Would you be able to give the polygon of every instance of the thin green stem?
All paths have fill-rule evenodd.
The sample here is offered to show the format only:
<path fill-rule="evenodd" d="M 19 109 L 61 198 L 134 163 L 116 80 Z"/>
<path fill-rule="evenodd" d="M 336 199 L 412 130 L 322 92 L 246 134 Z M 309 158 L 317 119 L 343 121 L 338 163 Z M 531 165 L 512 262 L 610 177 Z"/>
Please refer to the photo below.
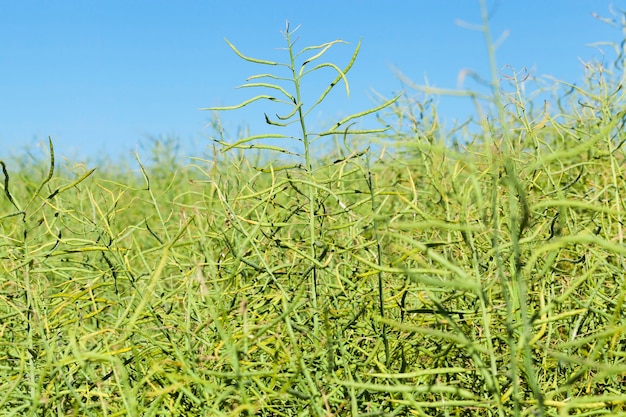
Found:
<path fill-rule="evenodd" d="M 301 77 L 296 69 L 296 65 L 289 27 L 287 27 L 285 34 L 288 46 L 290 61 L 290 69 L 292 73 L 295 91 L 297 112 L 301 131 L 304 149 L 305 167 L 307 175 L 311 181 L 314 181 L 309 137 L 303 111 L 301 91 Z M 308 193 L 309 244 L 311 259 L 317 259 L 316 248 L 317 235 L 316 228 L 316 210 L 317 192 L 315 187 L 307 185 Z M 315 337 L 319 336 L 319 322 L 317 280 L 317 267 L 313 264 L 310 283 L 311 302 L 314 313 L 313 320 Z"/>

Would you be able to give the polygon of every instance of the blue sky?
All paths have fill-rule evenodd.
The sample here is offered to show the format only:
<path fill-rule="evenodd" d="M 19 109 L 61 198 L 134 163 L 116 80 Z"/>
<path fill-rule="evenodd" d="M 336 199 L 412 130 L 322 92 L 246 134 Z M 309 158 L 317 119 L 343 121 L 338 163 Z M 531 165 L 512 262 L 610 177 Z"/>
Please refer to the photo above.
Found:
<path fill-rule="evenodd" d="M 0 146 L 0 158 L 6 158 L 8 149 L 18 151 L 53 138 L 57 153 L 73 159 L 123 155 L 129 156 L 150 138 L 173 136 L 180 138 L 185 153 L 191 155 L 209 144 L 211 113 L 198 110 L 202 107 L 236 104 L 255 92 L 235 89 L 250 75 L 268 70 L 239 60 L 222 39 L 226 37 L 248 56 L 285 61 L 284 41 L 280 33 L 288 19 L 293 27 L 300 25 L 298 47 L 302 47 L 340 39 L 351 43 L 337 47 L 327 58 L 343 67 L 360 37 L 363 45 L 356 64 L 348 75 L 352 94 L 348 100 L 338 88 L 322 112 L 315 113 L 312 121 L 320 124 L 372 106 L 372 90 L 388 96 L 402 89 L 394 68 L 421 85 L 427 77 L 431 85 L 455 89 L 459 72 L 468 67 L 488 78 L 487 54 L 482 34 L 457 25 L 457 20 L 480 24 L 480 10 L 478 0 L 409 0 L 384 3 L 372 0 L 260 1 L 82 0 L 64 1 L 22 0 L 0 2 Z M 571 82 L 580 81 L 584 73 L 580 59 L 601 58 L 600 52 L 589 43 L 620 40 L 620 32 L 592 17 L 593 12 L 610 17 L 610 7 L 625 8 L 626 3 L 595 0 L 487 1 L 493 12 L 490 27 L 496 40 L 505 29 L 510 34 L 497 53 L 499 67 L 532 68 L 533 75 L 549 75 Z M 254 106 L 250 109 L 221 115 L 225 126 L 233 137 L 238 127 L 247 124 L 254 133 L 263 133 L 263 106 Z M 442 118 L 460 117 L 466 109 L 454 101 L 442 104 Z M 333 75 L 329 71 L 311 80 L 311 91 L 324 87 Z"/>

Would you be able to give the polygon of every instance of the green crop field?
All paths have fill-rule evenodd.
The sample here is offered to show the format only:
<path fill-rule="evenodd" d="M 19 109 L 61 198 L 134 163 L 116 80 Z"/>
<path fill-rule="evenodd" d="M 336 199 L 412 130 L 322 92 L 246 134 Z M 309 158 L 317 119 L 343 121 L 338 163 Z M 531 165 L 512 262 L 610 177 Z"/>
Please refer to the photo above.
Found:
<path fill-rule="evenodd" d="M 245 56 L 232 45 L 236 59 L 261 70 L 248 81 L 252 98 L 237 106 L 207 109 L 217 114 L 258 101 L 267 102 L 269 129 L 296 126 L 299 136 L 260 132 L 230 140 L 219 135 L 200 155 L 184 161 L 169 142 L 155 146 L 150 161 L 93 164 L 55 160 L 52 139 L 47 158 L 15 157 L 0 163 L 0 416 L 523 416 L 626 416 L 626 255 L 625 102 L 623 56 L 613 65 L 588 63 L 585 85 L 559 83 L 541 88 L 547 104 L 524 93 L 525 73 L 500 73 L 492 60 L 491 95 L 465 93 L 482 111 L 469 123 L 444 130 L 429 94 L 421 102 L 406 92 L 316 132 L 308 123 L 308 112 L 327 98 L 329 90 L 347 88 L 358 45 L 345 68 L 324 61 L 324 52 L 336 42 L 298 50 L 293 49 L 292 29 L 286 27 L 284 64 Z M 327 90 L 305 100 L 300 93 L 310 71 L 332 72 Z M 379 118 L 380 128 L 360 129 L 357 121 Z M 286 71 L 287 83 L 267 71 Z M 334 144 L 329 152 L 316 152 L 323 142 Z"/>

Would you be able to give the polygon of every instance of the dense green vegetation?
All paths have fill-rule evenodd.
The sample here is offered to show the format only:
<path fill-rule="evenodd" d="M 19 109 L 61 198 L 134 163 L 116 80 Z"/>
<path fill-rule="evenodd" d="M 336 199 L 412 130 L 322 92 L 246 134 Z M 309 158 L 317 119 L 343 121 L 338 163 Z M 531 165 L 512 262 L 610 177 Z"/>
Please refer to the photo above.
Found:
<path fill-rule="evenodd" d="M 418 101 L 407 94 L 384 102 L 374 110 L 387 127 L 359 131 L 352 123 L 375 112 L 367 111 L 341 121 L 322 134 L 310 133 L 298 85 L 332 42 L 296 56 L 286 28 L 291 89 L 275 78 L 254 78 L 254 86 L 278 95 L 288 109 L 271 127 L 296 121 L 300 151 L 269 145 L 260 137 L 216 140 L 214 155 L 183 163 L 163 148 L 155 148 L 154 164 L 141 164 L 135 176 L 110 163 L 97 168 L 55 163 L 51 141 L 49 161 L 4 161 L 0 210 L 0 415 L 20 415 L 357 416 L 516 416 L 599 415 L 626 416 L 626 293 L 624 103 L 618 64 L 611 70 L 589 62 L 586 86 L 556 85 L 547 108 L 521 93 L 524 74 L 509 74 L 503 83 L 494 83 L 491 97 L 475 98 L 487 115 L 454 129 L 444 130 L 428 98 Z M 359 47 L 346 68 L 319 66 L 338 75 L 329 88 L 343 86 Z M 271 163 L 267 153 L 257 161 L 245 149 L 252 146 L 290 157 Z M 314 158 L 313 146 L 325 139 L 335 141 L 333 152 Z M 262 65 L 276 65 L 238 53 L 241 58 Z"/>

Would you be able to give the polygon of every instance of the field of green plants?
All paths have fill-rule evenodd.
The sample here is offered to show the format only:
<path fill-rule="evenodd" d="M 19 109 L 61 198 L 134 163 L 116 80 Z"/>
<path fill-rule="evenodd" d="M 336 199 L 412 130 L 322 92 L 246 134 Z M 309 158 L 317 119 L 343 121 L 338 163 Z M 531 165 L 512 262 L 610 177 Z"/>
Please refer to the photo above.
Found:
<path fill-rule="evenodd" d="M 622 54 L 614 65 L 587 63 L 586 84 L 557 83 L 538 87 L 546 102 L 521 92 L 535 81 L 525 73 L 497 70 L 491 47 L 492 80 L 491 95 L 465 92 L 480 111 L 474 119 L 450 129 L 443 129 L 431 92 L 399 95 L 314 133 L 307 116 L 334 88 L 345 89 L 359 46 L 345 66 L 324 62 L 324 53 L 339 41 L 295 51 L 291 28 L 285 28 L 285 64 L 249 57 L 231 46 L 243 65 L 262 68 L 246 84 L 256 94 L 242 104 L 210 111 L 236 110 L 258 100 L 268 103 L 267 124 L 274 133 L 227 139 L 215 117 L 216 139 L 195 158 L 182 159 L 171 142 L 155 144 L 150 162 L 85 164 L 55 160 L 52 140 L 47 158 L 17 157 L 0 162 L 0 416 L 557 416 L 626 416 L 626 259 L 625 98 Z M 317 97 L 301 98 L 301 87 L 310 71 L 332 72 L 328 88 Z M 359 120 L 378 118 L 381 128 L 360 129 Z M 298 129 L 298 137 L 279 133 L 285 124 Z"/>

